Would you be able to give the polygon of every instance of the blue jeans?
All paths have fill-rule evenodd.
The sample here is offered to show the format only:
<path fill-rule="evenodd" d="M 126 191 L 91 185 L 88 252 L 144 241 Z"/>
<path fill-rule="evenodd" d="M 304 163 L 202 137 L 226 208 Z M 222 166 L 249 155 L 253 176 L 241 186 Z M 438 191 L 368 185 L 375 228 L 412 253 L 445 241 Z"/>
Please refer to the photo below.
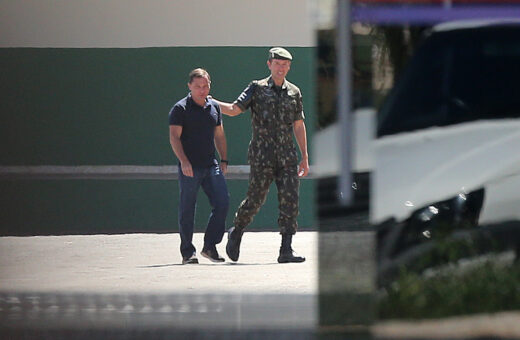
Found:
<path fill-rule="evenodd" d="M 192 243 L 197 194 L 201 186 L 208 198 L 212 209 L 206 229 L 204 239 L 204 248 L 212 247 L 221 242 L 225 231 L 225 222 L 229 206 L 229 195 L 225 179 L 218 164 L 207 168 L 193 168 L 193 177 L 184 176 L 179 165 L 179 183 L 180 193 L 179 216 L 179 225 L 181 240 L 180 250 L 183 257 L 190 257 L 196 250 Z"/>

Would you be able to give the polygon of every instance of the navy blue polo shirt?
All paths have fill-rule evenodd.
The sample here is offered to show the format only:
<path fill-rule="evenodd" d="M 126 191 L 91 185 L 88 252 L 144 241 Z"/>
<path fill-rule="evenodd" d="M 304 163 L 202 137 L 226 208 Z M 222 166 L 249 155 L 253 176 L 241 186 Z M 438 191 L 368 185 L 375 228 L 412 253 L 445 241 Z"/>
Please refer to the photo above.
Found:
<path fill-rule="evenodd" d="M 182 126 L 181 142 L 186 155 L 193 167 L 207 167 L 218 163 L 215 156 L 214 131 L 216 126 L 222 125 L 222 117 L 219 105 L 212 99 L 207 99 L 204 108 L 195 103 L 190 94 L 176 103 L 170 111 L 169 116 L 169 125 L 175 125 Z"/>

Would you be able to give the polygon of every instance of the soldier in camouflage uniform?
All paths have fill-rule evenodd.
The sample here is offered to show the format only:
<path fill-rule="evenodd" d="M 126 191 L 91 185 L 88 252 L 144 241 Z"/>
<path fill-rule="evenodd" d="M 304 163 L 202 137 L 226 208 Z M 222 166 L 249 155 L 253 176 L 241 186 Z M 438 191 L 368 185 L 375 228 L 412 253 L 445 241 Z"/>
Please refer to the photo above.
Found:
<path fill-rule="evenodd" d="M 278 259 L 280 263 L 305 261 L 304 257 L 295 255 L 291 247 L 292 237 L 296 232 L 297 228 L 299 177 L 307 176 L 309 170 L 305 127 L 301 93 L 299 88 L 285 79 L 291 65 L 292 57 L 287 50 L 277 47 L 269 50 L 269 58 L 267 64 L 271 72 L 270 76 L 264 79 L 252 81 L 234 103 L 218 102 L 224 114 L 235 116 L 251 108 L 252 136 L 248 151 L 248 161 L 251 167 L 247 196 L 241 203 L 236 213 L 233 227 L 229 230 L 226 251 L 231 260 L 238 261 L 240 243 L 244 228 L 252 222 L 253 218 L 264 203 L 271 183 L 275 181 L 278 190 L 279 210 L 278 223 L 282 237 L 282 244 Z M 302 155 L 302 159 L 298 165 L 298 157 L 293 138 L 294 133 Z"/>

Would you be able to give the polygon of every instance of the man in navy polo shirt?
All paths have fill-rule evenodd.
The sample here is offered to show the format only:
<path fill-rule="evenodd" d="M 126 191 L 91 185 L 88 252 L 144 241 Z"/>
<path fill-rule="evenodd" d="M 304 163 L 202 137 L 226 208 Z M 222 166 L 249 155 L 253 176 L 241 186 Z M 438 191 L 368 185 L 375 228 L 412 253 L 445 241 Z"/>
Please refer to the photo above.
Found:
<path fill-rule="evenodd" d="M 179 216 L 179 225 L 181 241 L 182 264 L 197 264 L 196 250 L 192 242 L 196 201 L 198 191 L 201 186 L 208 197 L 212 210 L 204 236 L 204 246 L 200 254 L 213 262 L 225 262 L 224 258 L 220 257 L 215 246 L 222 241 L 225 230 L 225 222 L 229 204 L 229 196 L 224 175 L 227 171 L 227 146 L 222 121 L 222 117 L 219 105 L 215 101 L 208 97 L 211 83 L 210 76 L 206 70 L 198 68 L 190 72 L 188 86 L 190 93 L 174 105 L 169 114 L 170 134 L 170 142 L 173 150 L 179 161 L 179 185 L 180 193 Z M 215 156 L 216 148 L 221 159 L 219 164 Z"/>

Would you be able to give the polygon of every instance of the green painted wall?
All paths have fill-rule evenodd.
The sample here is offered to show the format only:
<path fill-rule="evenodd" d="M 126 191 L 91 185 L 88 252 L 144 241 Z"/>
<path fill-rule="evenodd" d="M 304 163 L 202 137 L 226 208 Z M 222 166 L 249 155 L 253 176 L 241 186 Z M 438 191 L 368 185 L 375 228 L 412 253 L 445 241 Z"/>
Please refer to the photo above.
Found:
<path fill-rule="evenodd" d="M 140 232 L 178 232 L 177 219 L 178 186 L 176 181 L 140 180 L 35 180 L 33 181 L 0 181 L 0 222 L 0 235 L 42 235 Z M 250 227 L 255 230 L 277 230 L 277 205 L 276 190 L 273 186 L 266 202 Z M 300 200 L 302 207 L 299 219 L 300 229 L 314 229 L 314 224 L 309 222 L 313 219 L 312 206 L 313 181 L 307 180 L 301 183 L 302 196 Z M 247 190 L 247 181 L 228 181 L 231 198 L 227 225 L 231 224 L 234 212 Z M 203 193 L 199 193 L 195 224 L 198 231 L 204 231 L 210 211 L 207 198 Z"/>
<path fill-rule="evenodd" d="M 233 101 L 250 80 L 264 77 L 269 73 L 265 63 L 267 47 L 173 47 L 169 48 L 109 49 L 0 48 L 0 89 L 3 99 L 0 103 L 3 124 L 0 125 L 0 165 L 154 165 L 177 164 L 168 141 L 168 112 L 176 101 L 187 94 L 187 75 L 194 67 L 205 67 L 212 76 L 212 96 L 224 100 Z M 0 222 L 2 234 L 31 234 L 136 231 L 176 231 L 178 184 L 174 181 L 1 181 L 0 200 L 4 207 Z M 300 86 L 303 94 L 308 136 L 311 141 L 314 124 L 314 48 L 290 48 L 295 59 L 288 79 Z M 228 140 L 229 158 L 232 164 L 245 164 L 247 147 L 250 136 L 250 118 L 248 112 L 238 117 L 223 119 Z M 304 228 L 314 227 L 314 193 L 312 180 L 302 181 L 299 224 Z M 276 229 L 277 211 L 276 190 L 273 185 L 267 202 L 250 227 L 256 229 Z M 234 211 L 245 194 L 248 181 L 228 181 L 232 200 L 227 221 L 231 222 Z M 209 211 L 206 197 L 201 195 L 196 224 L 198 230 L 203 230 Z"/>

